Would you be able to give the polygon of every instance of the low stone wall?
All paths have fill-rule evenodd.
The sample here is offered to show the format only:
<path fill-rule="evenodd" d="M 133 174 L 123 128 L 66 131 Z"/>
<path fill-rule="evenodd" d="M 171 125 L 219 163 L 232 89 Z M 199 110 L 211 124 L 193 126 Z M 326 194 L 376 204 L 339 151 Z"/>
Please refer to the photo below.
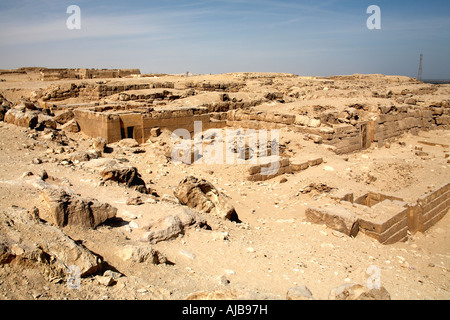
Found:
<path fill-rule="evenodd" d="M 441 127 L 446 129 L 450 128 L 450 108 L 446 107 L 434 106 L 423 108 L 407 106 L 401 107 L 380 108 L 381 114 L 374 114 L 369 120 L 357 121 L 350 124 L 346 123 L 322 125 L 321 119 L 312 118 L 302 115 L 286 114 L 275 112 L 263 112 L 244 108 L 245 103 L 239 102 L 222 101 L 217 103 L 196 107 L 179 107 L 142 113 L 142 131 L 139 136 L 144 141 L 150 137 L 150 130 L 155 127 L 166 128 L 172 131 L 181 128 L 186 129 L 190 132 L 194 132 L 194 121 L 202 121 L 203 131 L 212 128 L 222 128 L 226 126 L 237 128 L 262 129 L 266 130 L 288 128 L 294 131 L 312 135 L 319 138 L 318 143 L 324 143 L 334 150 L 338 154 L 344 154 L 368 148 L 373 142 L 380 143 L 411 130 L 417 131 Z M 89 87 L 74 88 L 73 86 L 63 92 L 79 91 L 80 95 L 90 92 L 97 96 L 110 95 L 119 92 L 138 89 L 142 86 L 147 88 L 150 84 L 127 86 L 112 86 L 102 85 L 95 87 L 95 91 Z M 170 86 L 174 84 L 159 84 Z M 252 103 L 258 104 L 258 100 Z"/>
<path fill-rule="evenodd" d="M 227 125 L 233 127 L 237 127 L 253 129 L 279 129 L 287 126 L 288 125 L 295 125 L 295 115 L 290 114 L 286 114 L 265 112 L 257 112 L 249 110 L 239 110 L 232 110 L 228 111 Z"/>
<path fill-rule="evenodd" d="M 226 126 L 226 120 L 214 119 L 213 120 L 211 112 L 210 114 L 206 108 L 192 108 L 189 107 L 185 108 L 179 108 L 171 109 L 155 110 L 149 113 L 143 114 L 144 140 L 149 138 L 151 135 L 151 129 L 156 127 L 163 128 L 173 131 L 177 129 L 185 129 L 192 134 L 194 131 L 195 122 L 201 122 L 203 131 L 214 128 L 222 128 Z"/>
<path fill-rule="evenodd" d="M 218 83 L 211 82 L 207 82 L 199 81 L 197 82 L 188 82 L 185 84 L 185 88 L 188 89 L 194 89 L 202 91 L 216 91 L 237 92 L 241 90 L 242 88 L 246 86 L 245 82 L 216 82 Z"/>
<path fill-rule="evenodd" d="M 214 119 L 206 108 L 181 108 L 153 110 L 149 109 L 148 112 L 118 111 L 111 113 L 98 107 L 90 109 L 78 109 L 74 110 L 75 118 L 82 132 L 93 138 L 100 137 L 105 138 L 109 144 L 118 141 L 124 138 L 133 138 L 140 143 L 146 142 L 152 135 L 152 129 L 157 128 L 173 131 L 177 129 L 185 129 L 192 134 L 194 130 L 195 121 L 201 122 L 202 131 L 214 128 L 222 128 L 226 126 L 226 120 Z"/>
<path fill-rule="evenodd" d="M 139 90 L 157 88 L 165 88 L 174 89 L 174 83 L 170 82 L 158 82 L 135 84 L 92 84 L 85 82 L 82 83 L 68 83 L 51 86 L 42 93 L 42 97 L 43 101 L 61 101 L 70 98 L 83 97 L 92 100 L 96 100 L 122 92 L 125 92 L 129 90 Z"/>
<path fill-rule="evenodd" d="M 258 158 L 260 164 L 251 166 L 248 170 L 249 175 L 246 180 L 253 181 L 263 181 L 268 180 L 280 175 L 293 172 L 290 166 L 289 159 L 285 158 L 281 158 L 277 156 L 267 156 L 269 157 Z"/>
<path fill-rule="evenodd" d="M 140 69 L 88 69 L 84 68 L 78 69 L 72 69 L 64 68 L 62 69 L 52 68 L 50 69 L 44 69 L 40 71 L 41 76 L 40 80 L 44 81 L 66 79 L 80 79 L 111 78 L 124 77 L 134 75 L 140 75 Z"/>
<path fill-rule="evenodd" d="M 396 200 L 392 201 L 387 199 L 371 207 L 372 210 L 384 213 L 380 216 L 375 218 L 371 218 L 370 215 L 365 215 L 359 218 L 360 224 L 360 230 L 367 235 L 376 239 L 383 244 L 391 244 L 400 241 L 404 241 L 407 239 L 408 225 L 408 208 L 406 207 L 406 203 Z"/>
<path fill-rule="evenodd" d="M 367 235 L 376 239 L 383 244 L 390 244 L 407 239 L 408 231 L 413 234 L 418 231 L 423 232 L 435 224 L 446 215 L 450 208 L 450 182 L 437 188 L 433 191 L 426 194 L 421 197 L 414 203 L 407 203 L 398 198 L 386 195 L 371 193 L 359 198 L 355 202 L 346 200 L 354 197 L 344 193 L 347 199 L 341 199 L 339 205 L 328 205 L 317 208 L 308 208 L 306 214 L 306 219 L 314 223 L 327 223 L 328 226 L 337 230 L 334 226 L 342 225 L 345 221 L 339 221 L 339 215 L 335 215 L 332 209 L 336 207 L 348 211 L 347 218 L 350 216 L 359 221 L 359 230 Z M 330 215 L 335 218 L 333 224 L 329 225 Z M 320 215 L 315 213 L 320 211 Z"/>
<path fill-rule="evenodd" d="M 162 88 L 166 88 L 173 89 L 175 84 L 171 82 L 152 82 L 154 83 L 132 84 L 123 84 L 125 85 L 117 84 L 109 84 L 91 85 L 87 86 L 85 90 L 80 90 L 79 96 L 86 97 L 91 99 L 96 100 L 122 92 L 125 92 L 129 90 L 138 90 Z"/>
<path fill-rule="evenodd" d="M 450 183 L 442 186 L 431 192 L 424 195 L 417 200 L 417 205 L 412 208 L 409 219 L 412 232 L 418 231 L 423 232 L 427 230 L 442 218 L 447 213 L 450 208 Z"/>
<path fill-rule="evenodd" d="M 264 157 L 258 159 L 260 163 L 256 165 L 251 166 L 248 170 L 249 175 L 246 180 L 253 181 L 263 181 L 268 180 L 283 174 L 290 173 L 295 173 L 300 171 L 305 170 L 310 167 L 320 165 L 323 161 L 323 159 L 314 157 L 308 160 L 281 158 L 277 156 L 270 156 Z"/>
<path fill-rule="evenodd" d="M 379 113 L 373 113 L 369 120 L 360 120 L 349 123 L 323 123 L 322 119 L 314 118 L 303 115 L 286 114 L 273 112 L 246 110 L 229 110 L 227 126 L 257 129 L 278 129 L 287 127 L 295 131 L 320 136 L 324 144 L 328 145 L 338 154 L 344 154 L 367 148 L 374 142 L 381 143 L 388 139 L 399 136 L 404 133 L 412 130 L 416 131 L 437 128 L 450 129 L 450 109 L 446 103 L 442 102 L 423 108 L 412 106 L 407 106 L 379 108 Z"/>

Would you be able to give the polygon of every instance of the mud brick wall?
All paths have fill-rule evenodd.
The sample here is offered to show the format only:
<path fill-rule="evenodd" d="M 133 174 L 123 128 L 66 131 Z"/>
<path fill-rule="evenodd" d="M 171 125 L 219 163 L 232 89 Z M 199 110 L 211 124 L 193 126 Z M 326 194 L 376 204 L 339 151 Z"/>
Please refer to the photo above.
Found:
<path fill-rule="evenodd" d="M 139 75 L 141 74 L 140 69 L 119 69 L 118 72 L 118 77 L 125 77 L 133 75 Z"/>

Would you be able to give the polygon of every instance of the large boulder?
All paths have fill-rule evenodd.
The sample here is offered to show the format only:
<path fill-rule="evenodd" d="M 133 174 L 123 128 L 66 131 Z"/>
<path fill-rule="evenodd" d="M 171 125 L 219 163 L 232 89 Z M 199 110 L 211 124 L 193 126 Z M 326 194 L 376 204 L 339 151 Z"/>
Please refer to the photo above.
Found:
<path fill-rule="evenodd" d="M 13 124 L 18 126 L 30 128 L 32 129 L 36 127 L 38 123 L 39 119 L 38 118 L 39 113 L 36 111 L 23 111 L 15 108 L 7 111 L 4 117 L 4 121 L 7 123 Z"/>
<path fill-rule="evenodd" d="M 41 131 L 47 128 L 55 130 L 57 127 L 57 122 L 51 116 L 43 114 L 39 114 L 38 117 L 38 122 L 35 129 Z"/>
<path fill-rule="evenodd" d="M 286 295 L 286 299 L 289 300 L 313 300 L 313 296 L 311 292 L 305 285 L 300 285 L 302 286 L 293 287 L 289 289 Z"/>
<path fill-rule="evenodd" d="M 211 213 L 224 219 L 235 221 L 239 221 L 235 208 L 226 200 L 225 196 L 218 191 L 212 184 L 204 179 L 198 179 L 192 176 L 188 176 L 181 180 L 174 192 L 174 194 L 180 202 L 182 204 L 204 213 Z"/>
<path fill-rule="evenodd" d="M 122 259 L 124 261 L 129 261 L 135 263 L 140 263 L 159 264 L 163 264 L 167 262 L 167 258 L 163 254 L 147 245 L 128 245 L 115 252 L 115 255 Z"/>
<path fill-rule="evenodd" d="M 3 121 L 6 113 L 11 107 L 12 104 L 7 100 L 0 94 L 0 121 Z"/>
<path fill-rule="evenodd" d="M 102 156 L 102 153 L 99 151 L 94 150 L 90 150 L 88 151 L 75 151 L 75 152 L 71 154 L 71 160 L 80 162 L 89 161 L 93 159 L 97 159 Z"/>
<path fill-rule="evenodd" d="M 146 194 L 151 193 L 151 190 L 147 189 L 145 183 L 138 172 L 136 167 L 130 166 L 120 165 L 119 164 L 104 168 L 100 173 L 101 177 L 104 182 L 109 181 L 114 181 L 119 184 L 123 184 L 129 188 L 133 188 L 137 191 Z"/>
<path fill-rule="evenodd" d="M 184 233 L 184 228 L 178 216 L 168 216 L 158 220 L 147 227 L 151 230 L 144 235 L 144 239 L 154 244 L 155 243 L 168 240 L 175 238 Z"/>
<path fill-rule="evenodd" d="M 40 196 L 47 206 L 48 210 L 44 210 L 40 215 L 41 218 L 50 222 L 60 227 L 71 226 L 80 226 L 86 228 L 94 228 L 108 219 L 115 217 L 118 209 L 106 203 L 102 203 L 94 199 L 87 198 L 83 198 L 75 194 L 68 192 L 63 188 L 51 185 L 50 187 L 44 188 Z"/>
<path fill-rule="evenodd" d="M 50 225 L 42 223 L 26 210 L 21 208 L 10 208 L 0 212 L 0 234 L 2 235 L 0 239 L 0 264 L 13 263 L 17 262 L 19 264 L 22 262 L 34 265 L 50 276 L 55 276 L 64 277 L 70 274 L 69 266 L 75 266 L 79 269 L 81 277 L 85 277 L 93 274 L 101 270 L 103 262 L 102 259 L 64 234 L 60 229 Z"/>
<path fill-rule="evenodd" d="M 101 137 L 96 137 L 98 138 L 94 138 L 91 143 L 91 148 L 94 150 L 99 151 L 102 153 L 104 152 L 106 147 L 107 147 L 107 143 L 106 139 Z"/>
<path fill-rule="evenodd" d="M 131 148 L 138 147 L 139 145 L 139 143 L 134 139 L 130 138 L 127 138 L 120 140 L 119 143 L 118 143 L 120 147 L 125 148 Z"/>

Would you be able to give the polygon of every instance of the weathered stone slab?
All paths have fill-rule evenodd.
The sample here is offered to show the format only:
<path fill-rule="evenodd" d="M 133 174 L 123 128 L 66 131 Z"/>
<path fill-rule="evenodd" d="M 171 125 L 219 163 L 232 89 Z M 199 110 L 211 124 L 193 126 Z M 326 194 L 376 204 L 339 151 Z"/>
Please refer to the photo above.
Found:
<path fill-rule="evenodd" d="M 77 195 L 68 192 L 62 188 L 55 186 L 51 186 L 44 189 L 40 196 L 41 198 L 47 206 L 48 210 L 45 212 L 40 213 L 40 217 L 60 227 L 71 226 L 79 226 L 87 228 L 94 228 L 108 219 L 115 217 L 118 209 L 106 203 L 102 203 L 94 199 L 83 198 Z"/>
<path fill-rule="evenodd" d="M 101 258 L 82 246 L 78 245 L 75 241 L 68 237 L 58 228 L 47 224 L 41 223 L 28 212 L 24 209 L 18 208 L 11 208 L 0 213 L 0 232 L 2 235 L 0 246 L 0 264 L 9 263 L 15 261 L 23 261 L 28 264 L 33 263 L 40 268 L 46 273 L 55 276 L 63 277 L 69 274 L 68 266 L 75 266 L 79 269 L 81 277 L 92 275 L 100 270 L 103 262 Z"/>
<path fill-rule="evenodd" d="M 192 176 L 188 176 L 181 180 L 173 194 L 177 197 L 181 204 L 186 205 L 190 208 L 197 210 L 204 213 L 212 213 L 222 218 L 230 220 L 238 220 L 238 216 L 234 208 L 216 188 L 209 182 L 203 179 L 198 179 Z"/>
<path fill-rule="evenodd" d="M 319 208 L 308 208 L 305 213 L 307 221 L 318 224 L 324 224 L 328 227 L 343 233 L 349 236 L 355 237 L 359 230 L 359 221 L 357 217 L 352 213 L 344 208 L 338 206 L 332 205 Z"/>

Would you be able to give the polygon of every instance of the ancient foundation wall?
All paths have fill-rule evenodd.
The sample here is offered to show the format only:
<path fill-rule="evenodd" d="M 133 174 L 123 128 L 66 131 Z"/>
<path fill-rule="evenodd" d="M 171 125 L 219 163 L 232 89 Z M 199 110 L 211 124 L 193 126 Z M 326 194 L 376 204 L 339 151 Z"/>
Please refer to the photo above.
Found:
<path fill-rule="evenodd" d="M 391 244 L 399 241 L 403 241 L 407 239 L 408 225 L 408 209 L 403 202 L 397 201 L 385 200 L 371 207 L 376 211 L 380 211 L 385 213 L 390 213 L 388 217 L 376 218 L 370 218 L 370 216 L 363 216 L 359 218 L 360 226 L 360 230 L 367 235 L 376 239 L 383 244 Z"/>
<path fill-rule="evenodd" d="M 78 69 L 69 69 L 65 68 L 61 69 L 52 68 L 50 69 L 43 69 L 41 72 L 41 80 L 45 81 L 48 80 L 73 79 L 84 79 L 107 78 L 111 78 L 124 77 L 132 75 L 140 75 L 140 69 L 88 69 L 84 68 Z"/>
<path fill-rule="evenodd" d="M 151 129 L 156 128 L 167 129 L 171 131 L 174 131 L 178 129 L 185 129 L 192 135 L 194 132 L 195 127 L 195 122 L 201 122 L 201 130 L 204 131 L 209 129 L 224 128 L 226 125 L 226 120 L 221 120 L 220 116 L 213 117 L 213 114 L 209 113 L 206 108 L 179 108 L 175 109 L 157 110 L 145 114 L 143 118 L 143 133 L 144 141 L 151 137 Z"/>
<path fill-rule="evenodd" d="M 266 180 L 271 179 L 282 174 L 289 173 L 293 172 L 290 166 L 289 159 L 284 158 L 280 158 L 277 156 L 271 156 L 258 159 L 261 163 L 250 167 L 248 171 L 249 175 L 246 180 L 253 181 L 262 181 Z"/>
<path fill-rule="evenodd" d="M 173 88 L 174 84 L 170 82 L 157 82 L 138 84 L 90 84 L 86 82 L 81 83 L 68 83 L 52 86 L 43 93 L 43 101 L 58 101 L 70 98 L 83 97 L 92 100 L 96 100 L 122 92 L 125 92 L 129 90 L 139 90 L 157 88 Z"/>
<path fill-rule="evenodd" d="M 269 156 L 267 157 L 263 157 L 258 159 L 259 163 L 251 166 L 248 170 L 247 180 L 252 181 L 263 181 L 268 180 L 283 174 L 289 173 L 293 173 L 305 170 L 310 167 L 319 165 L 323 162 L 323 158 L 314 158 L 301 160 L 295 159 L 281 158 L 277 156 Z"/>
<path fill-rule="evenodd" d="M 409 131 L 425 130 L 439 127 L 450 128 L 450 108 L 431 106 L 427 108 L 397 107 L 393 114 L 390 108 L 382 109 L 387 113 L 373 114 L 370 120 L 358 121 L 352 124 L 330 124 L 321 127 L 321 120 L 300 115 L 256 111 L 248 109 L 228 109 L 238 107 L 225 101 L 217 104 L 188 108 L 177 107 L 171 109 L 157 110 L 133 116 L 127 116 L 121 115 L 122 121 L 132 121 L 134 124 L 116 124 L 109 121 L 110 125 L 107 141 L 116 141 L 126 137 L 133 137 L 139 142 L 145 142 L 151 135 L 151 129 L 158 127 L 170 130 L 185 129 L 192 133 L 194 129 L 194 121 L 202 121 L 202 130 L 213 128 L 222 128 L 226 126 L 238 128 L 259 129 L 264 129 L 268 130 L 286 128 L 294 131 L 316 136 L 320 139 L 320 143 L 326 144 L 338 154 L 344 154 L 368 148 L 372 143 L 380 143 Z M 143 85 L 116 86 L 99 85 L 94 87 L 88 86 L 80 89 L 80 95 L 89 94 L 100 96 L 109 95 L 127 90 L 142 89 L 139 87 L 157 86 L 157 84 L 141 84 Z M 170 86 L 174 84 L 161 83 L 160 86 Z M 134 133 L 130 134 L 128 127 L 133 127 Z M 85 129 L 80 129 L 90 135 Z M 136 120 L 126 120 L 132 118 Z"/>
<path fill-rule="evenodd" d="M 222 82 L 218 83 L 198 81 L 199 82 L 188 82 L 185 84 L 185 88 L 188 89 L 194 89 L 204 91 L 210 91 L 237 92 L 241 90 L 246 85 L 245 82 L 234 82 L 224 83 Z"/>
<path fill-rule="evenodd" d="M 120 120 L 118 115 L 108 114 L 96 112 L 89 110 L 84 109 L 82 110 L 74 110 L 75 119 L 79 126 L 81 131 L 87 135 L 94 138 L 99 137 L 105 138 L 108 143 L 114 142 L 115 134 L 115 128 L 120 127 Z M 119 133 L 120 135 L 120 128 Z"/>
<path fill-rule="evenodd" d="M 450 108 L 432 106 L 425 108 L 406 106 L 404 107 L 397 107 L 394 113 L 373 114 L 370 120 L 358 121 L 353 124 L 328 124 L 328 126 L 321 126 L 321 120 L 301 115 L 245 110 L 232 110 L 228 111 L 227 125 L 233 127 L 238 127 L 256 129 L 273 129 L 288 128 L 298 132 L 313 134 L 319 136 L 324 144 L 328 145 L 338 154 L 344 154 L 364 149 L 368 147 L 373 143 L 381 143 L 388 139 L 399 136 L 405 132 L 412 131 L 426 130 L 440 127 L 446 129 L 450 128 Z"/>
<path fill-rule="evenodd" d="M 450 183 L 442 186 L 431 192 L 424 195 L 418 199 L 417 204 L 410 209 L 409 218 L 409 223 L 411 231 L 412 232 L 418 231 L 423 232 L 432 226 L 442 218 L 447 213 L 450 208 Z"/>
<path fill-rule="evenodd" d="M 91 85 L 84 88 L 80 90 L 79 95 L 81 97 L 86 97 L 91 99 L 96 100 L 122 92 L 125 92 L 129 90 L 139 90 L 157 88 L 173 88 L 175 84 L 168 82 L 156 82 L 154 83 L 137 84 L 117 85 L 104 84 L 98 85 Z"/>
<path fill-rule="evenodd" d="M 264 112 L 256 112 L 248 110 L 239 110 L 232 110 L 228 111 L 227 124 L 228 126 L 235 127 L 254 129 L 278 129 L 286 127 L 288 125 L 295 125 L 295 115 L 289 114 L 274 113 Z"/>
<path fill-rule="evenodd" d="M 226 120 L 214 119 L 210 113 L 204 108 L 183 108 L 159 110 L 144 113 L 136 112 L 124 112 L 110 113 L 97 111 L 89 109 L 80 109 L 74 110 L 75 118 L 82 132 L 93 138 L 98 137 L 102 137 L 106 139 L 108 143 L 115 142 L 125 138 L 134 138 L 137 142 L 142 143 L 146 142 L 152 135 L 152 129 L 157 128 L 173 131 L 177 129 L 185 129 L 192 135 L 194 131 L 195 122 L 201 122 L 201 130 L 203 131 L 214 128 L 224 128 L 226 125 Z"/>
<path fill-rule="evenodd" d="M 412 235 L 418 231 L 423 232 L 427 230 L 445 216 L 450 208 L 450 182 L 422 196 L 413 203 L 407 203 L 398 198 L 386 195 L 371 192 L 364 196 L 349 202 L 343 199 L 337 207 L 347 210 L 354 219 L 359 221 L 359 230 L 367 235 L 376 239 L 383 244 L 391 244 L 400 241 L 406 240 L 408 236 L 408 230 Z M 324 206 L 324 208 L 308 208 L 308 210 L 313 210 L 322 212 L 322 217 L 311 222 L 318 223 L 324 223 L 329 215 L 333 215 L 333 210 L 330 211 L 330 206 Z"/>

